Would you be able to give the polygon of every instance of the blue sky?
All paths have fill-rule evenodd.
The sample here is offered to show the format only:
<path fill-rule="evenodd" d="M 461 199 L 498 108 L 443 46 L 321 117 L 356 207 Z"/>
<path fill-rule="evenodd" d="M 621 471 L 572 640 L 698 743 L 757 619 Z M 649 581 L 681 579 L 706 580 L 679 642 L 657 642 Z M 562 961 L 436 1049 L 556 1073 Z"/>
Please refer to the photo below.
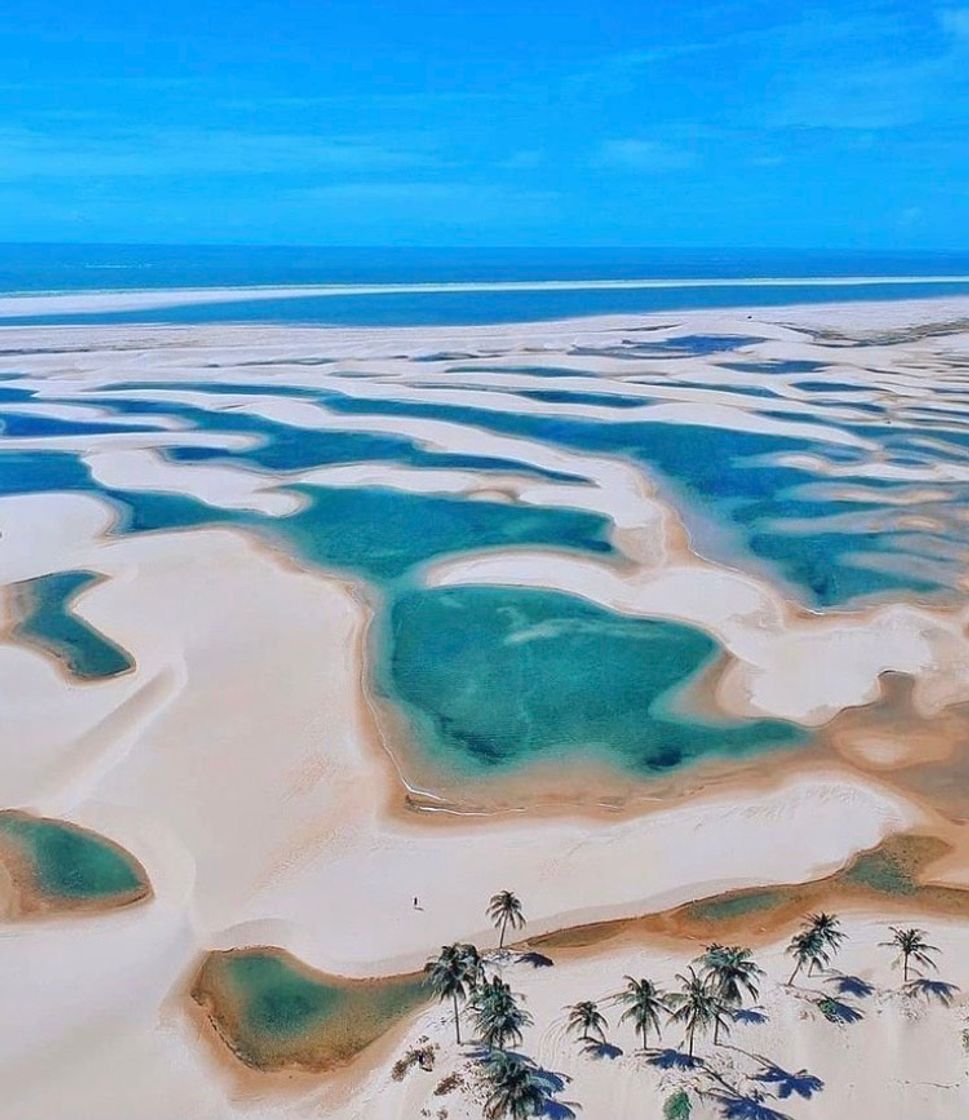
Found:
<path fill-rule="evenodd" d="M 12 0 L 0 28 L 0 240 L 287 243 L 323 244 L 787 246 L 829 248 L 968 249 L 969 241 L 969 7 L 923 0 L 585 0 L 234 0 L 148 0 Z"/>

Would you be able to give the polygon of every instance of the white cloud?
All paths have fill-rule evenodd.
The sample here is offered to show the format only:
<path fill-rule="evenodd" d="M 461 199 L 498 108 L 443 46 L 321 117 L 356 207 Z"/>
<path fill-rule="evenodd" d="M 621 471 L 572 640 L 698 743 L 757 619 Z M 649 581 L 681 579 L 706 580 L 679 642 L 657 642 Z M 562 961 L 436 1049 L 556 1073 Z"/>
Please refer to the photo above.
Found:
<path fill-rule="evenodd" d="M 944 8 L 937 13 L 942 28 L 951 34 L 961 38 L 969 38 L 969 7 L 960 7 L 958 8 Z"/>
<path fill-rule="evenodd" d="M 526 149 L 515 152 L 499 161 L 497 165 L 500 169 L 515 170 L 531 169 L 540 166 L 543 161 L 543 153 L 539 150 Z"/>
<path fill-rule="evenodd" d="M 10 128 L 0 131 L 0 181 L 45 178 L 93 179 L 234 174 L 392 171 L 446 166 L 445 162 L 425 143 L 391 140 L 378 136 L 323 136 L 310 133 L 259 133 L 230 130 L 175 129 L 146 131 L 128 130 L 74 135 L 72 139 L 39 129 Z"/>
<path fill-rule="evenodd" d="M 614 168 L 643 173 L 661 173 L 686 169 L 695 165 L 698 160 L 694 151 L 673 146 L 662 141 L 633 138 L 618 138 L 604 141 L 593 162 L 597 166 Z"/>

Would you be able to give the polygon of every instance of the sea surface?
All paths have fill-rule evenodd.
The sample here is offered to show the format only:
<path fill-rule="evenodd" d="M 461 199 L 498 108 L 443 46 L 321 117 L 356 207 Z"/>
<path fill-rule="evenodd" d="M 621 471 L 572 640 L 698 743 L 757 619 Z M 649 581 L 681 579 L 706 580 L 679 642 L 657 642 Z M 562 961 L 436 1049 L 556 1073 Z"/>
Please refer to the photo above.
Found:
<path fill-rule="evenodd" d="M 344 248 L 203 246 L 0 245 L 0 293 L 131 291 L 142 289 L 239 288 L 238 300 L 149 309 L 9 318 L 10 323 L 99 322 L 160 322 L 167 323 L 272 322 L 353 325 L 437 325 L 527 321 L 586 315 L 850 300 L 894 299 L 969 294 L 969 253 L 870 253 L 729 249 L 711 250 L 599 248 L 521 249 Z M 247 287 L 336 286 L 340 291 L 283 298 L 247 298 Z M 507 291 L 487 288 L 495 284 L 515 285 Z"/>

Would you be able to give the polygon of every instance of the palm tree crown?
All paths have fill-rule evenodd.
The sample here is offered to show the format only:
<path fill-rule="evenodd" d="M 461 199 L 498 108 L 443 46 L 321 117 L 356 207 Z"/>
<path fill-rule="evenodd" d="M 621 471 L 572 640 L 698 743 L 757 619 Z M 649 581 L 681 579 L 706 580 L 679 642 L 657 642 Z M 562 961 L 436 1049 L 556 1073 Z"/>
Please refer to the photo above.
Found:
<path fill-rule="evenodd" d="M 795 965 L 787 984 L 792 984 L 800 971 L 807 964 L 809 974 L 817 967 L 826 967 L 830 962 L 830 953 L 820 933 L 809 925 L 793 936 L 786 950 L 787 954 L 793 957 L 795 961 Z"/>
<path fill-rule="evenodd" d="M 567 1030 L 577 1035 L 581 1042 L 605 1042 L 605 1031 L 608 1025 L 607 1021 L 594 1001 L 586 1000 L 578 1003 L 568 1008 L 569 1014 Z"/>
<path fill-rule="evenodd" d="M 704 1033 L 712 1024 L 719 1035 L 720 1028 L 729 1034 L 729 1024 L 725 1021 L 723 1005 L 710 978 L 699 974 L 690 966 L 688 975 L 678 974 L 676 978 L 680 982 L 681 990 L 670 995 L 668 1001 L 673 1009 L 670 1014 L 671 1021 L 684 1024 L 686 1028 L 689 1056 L 693 1056 L 695 1035 L 698 1030 Z"/>
<path fill-rule="evenodd" d="M 926 931 L 916 928 L 908 928 L 890 927 L 892 934 L 891 940 L 880 944 L 886 947 L 894 947 L 899 951 L 894 964 L 902 963 L 904 983 L 908 983 L 912 961 L 924 968 L 937 968 L 936 962 L 930 956 L 941 951 L 938 947 L 928 944 L 925 940 Z"/>
<path fill-rule="evenodd" d="M 464 959 L 467 971 L 467 984 L 470 992 L 474 992 L 480 983 L 484 981 L 485 977 L 484 960 L 476 946 L 470 943 L 460 943 L 456 946 Z"/>
<path fill-rule="evenodd" d="M 522 1030 L 533 1022 L 529 1013 L 518 1005 L 517 998 L 508 985 L 497 976 L 482 982 L 474 995 L 473 1012 L 476 1028 L 481 1039 L 489 1049 L 505 1050 L 510 1045 L 519 1045 L 523 1037 Z"/>
<path fill-rule="evenodd" d="M 460 1044 L 460 1011 L 459 1004 L 467 998 L 469 988 L 474 987 L 475 977 L 475 967 L 473 958 L 469 954 L 470 945 L 454 944 L 449 946 L 442 946 L 440 953 L 425 964 L 425 971 L 430 987 L 441 1001 L 451 998 L 453 1005 L 456 1041 Z M 477 959 L 477 949 L 473 955 Z"/>
<path fill-rule="evenodd" d="M 698 960 L 703 976 L 712 986 L 719 1001 L 725 1009 L 740 1007 L 744 1001 L 745 994 L 755 1001 L 758 997 L 757 979 L 765 973 L 752 959 L 752 951 L 745 947 L 711 944 Z M 719 1019 L 714 1023 L 714 1044 L 719 1041 Z"/>
<path fill-rule="evenodd" d="M 648 979 L 636 979 L 626 975 L 627 986 L 618 996 L 619 1001 L 626 1005 L 626 1009 L 621 1016 L 620 1022 L 632 1021 L 638 1033 L 642 1034 L 643 1048 L 647 1047 L 648 1032 L 653 1031 L 659 1038 L 661 1031 L 659 1013 L 668 1014 L 669 1008 L 667 998 L 664 992 Z"/>
<path fill-rule="evenodd" d="M 525 1120 L 544 1114 L 547 1102 L 547 1095 L 545 1087 L 527 1061 L 516 1055 L 499 1051 L 488 1061 L 487 1068 L 491 1090 L 484 1106 L 484 1114 L 487 1120 Z"/>
<path fill-rule="evenodd" d="M 520 929 L 526 924 L 520 900 L 512 891 L 503 890 L 491 897 L 487 910 L 487 915 L 495 926 L 500 932 L 499 949 L 503 949 L 506 930 L 509 925 L 514 929 Z"/>
<path fill-rule="evenodd" d="M 837 916 L 822 911 L 808 916 L 803 924 L 804 928 L 815 933 L 823 944 L 833 955 L 837 953 L 842 942 L 847 939 L 847 934 L 840 929 L 840 921 Z"/>

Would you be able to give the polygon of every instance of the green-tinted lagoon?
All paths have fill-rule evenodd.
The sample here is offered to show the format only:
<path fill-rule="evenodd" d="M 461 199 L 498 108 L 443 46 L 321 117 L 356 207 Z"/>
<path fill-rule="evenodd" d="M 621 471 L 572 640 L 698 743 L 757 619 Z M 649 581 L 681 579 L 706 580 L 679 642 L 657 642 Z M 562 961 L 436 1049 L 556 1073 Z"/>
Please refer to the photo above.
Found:
<path fill-rule="evenodd" d="M 550 757 L 603 758 L 635 773 L 656 774 L 707 756 L 733 756 L 800 743 L 804 734 L 791 725 L 777 720 L 714 721 L 688 715 L 682 689 L 718 656 L 717 643 L 702 632 L 680 624 L 619 616 L 564 594 L 535 590 L 467 586 L 449 589 L 415 590 L 401 595 L 376 630 L 376 688 L 406 713 L 415 737 L 437 765 L 459 775 L 513 767 Z"/>
<path fill-rule="evenodd" d="M 348 981 L 319 973 L 282 949 L 259 947 L 210 953 L 201 967 L 192 990 L 192 997 L 204 1008 L 223 1041 L 242 1062 L 261 1071 L 294 1067 L 316 1072 L 345 1063 L 386 1031 L 392 1024 L 431 997 L 420 973 L 371 981 Z"/>
<path fill-rule="evenodd" d="M 36 817 L 17 811 L 0 811 L 0 860 L 11 875 L 20 897 L 19 910 L 25 912 L 67 910 L 97 903 L 105 907 L 125 905 L 148 895 L 151 890 L 144 869 L 132 856 L 107 838 L 60 820 Z"/>
<path fill-rule="evenodd" d="M 108 678 L 132 669 L 135 663 L 125 651 L 71 610 L 71 603 L 83 590 L 97 583 L 101 577 L 92 572 L 80 571 L 67 571 L 45 575 L 23 582 L 16 587 L 23 617 L 15 629 L 16 636 L 21 640 L 38 646 L 53 654 L 77 677 L 89 680 Z"/>

